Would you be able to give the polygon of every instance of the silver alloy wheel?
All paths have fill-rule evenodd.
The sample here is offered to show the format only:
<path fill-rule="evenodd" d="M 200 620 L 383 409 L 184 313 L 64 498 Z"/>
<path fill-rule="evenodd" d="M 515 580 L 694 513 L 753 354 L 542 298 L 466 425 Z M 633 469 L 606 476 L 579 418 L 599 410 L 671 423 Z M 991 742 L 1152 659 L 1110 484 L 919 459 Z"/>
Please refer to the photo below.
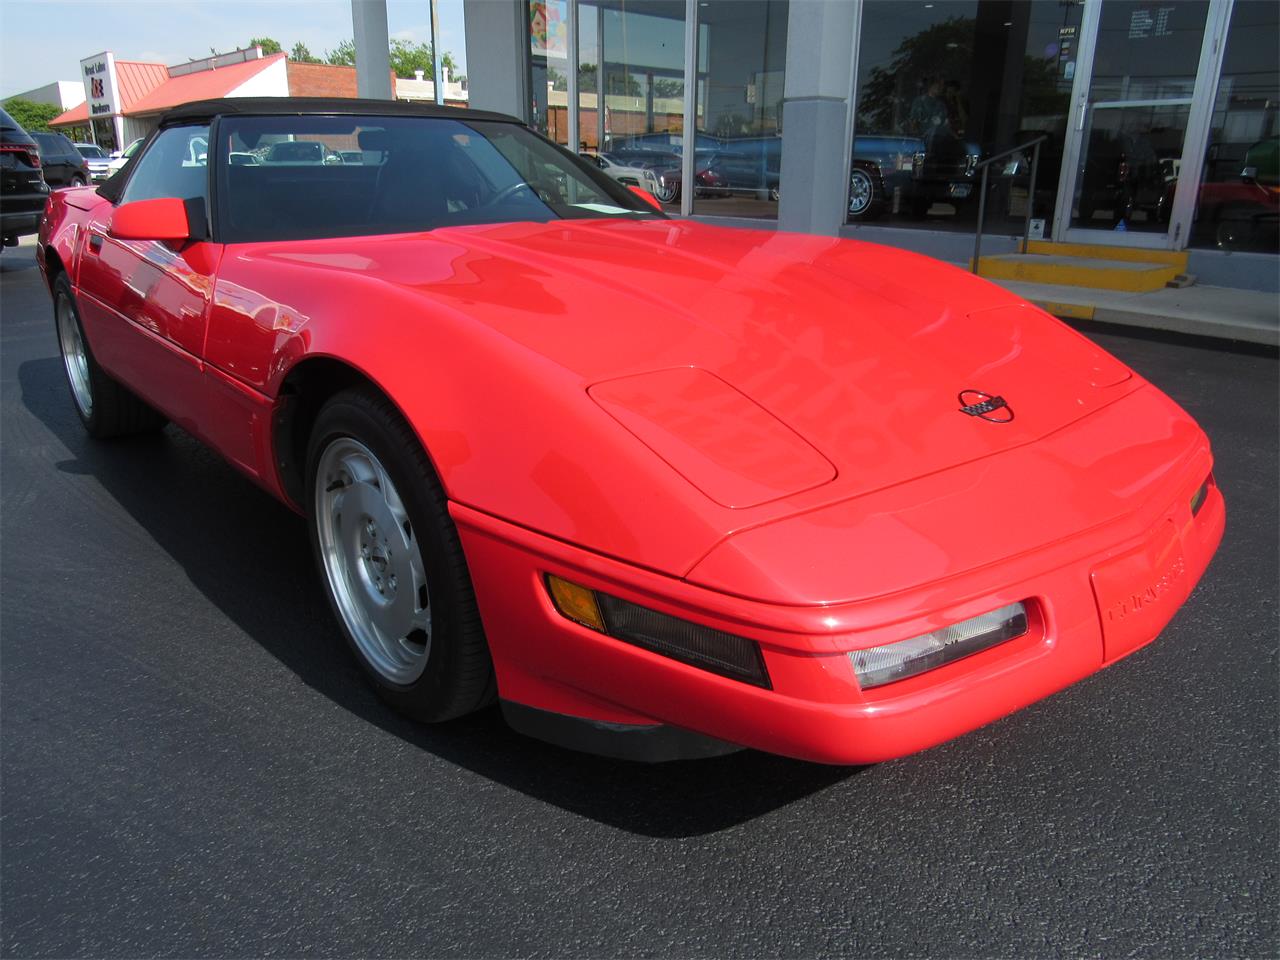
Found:
<path fill-rule="evenodd" d="M 668 203 L 674 202 L 678 195 L 678 188 L 672 184 L 660 183 L 655 195 L 659 200 L 659 202 Z"/>
<path fill-rule="evenodd" d="M 872 201 L 874 193 L 874 188 L 871 178 L 864 170 L 854 169 L 851 174 L 849 201 L 849 214 L 853 216 L 859 216 L 866 212 Z"/>
<path fill-rule="evenodd" d="M 93 411 L 93 397 L 86 350 L 79 326 L 71 301 L 65 293 L 59 293 L 56 304 L 56 318 L 60 349 L 75 402 L 84 418 L 91 418 Z"/>
<path fill-rule="evenodd" d="M 322 560 L 330 588 L 343 621 L 367 663 L 386 680 L 403 686 L 421 677 L 429 655 L 432 629 L 428 587 L 419 540 L 401 499 L 382 464 L 368 448 L 351 437 L 340 437 L 329 443 L 318 460 L 315 493 L 315 517 Z"/>

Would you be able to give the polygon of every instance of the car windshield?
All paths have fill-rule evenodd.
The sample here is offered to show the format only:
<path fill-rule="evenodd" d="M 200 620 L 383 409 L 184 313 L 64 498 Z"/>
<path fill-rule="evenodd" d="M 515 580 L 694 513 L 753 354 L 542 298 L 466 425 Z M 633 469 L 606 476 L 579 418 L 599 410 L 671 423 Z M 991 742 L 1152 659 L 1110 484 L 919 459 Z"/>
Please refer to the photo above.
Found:
<path fill-rule="evenodd" d="M 217 171 L 219 233 L 229 242 L 314 238 L 421 231 L 453 225 L 580 218 L 661 217 L 653 207 L 576 157 L 514 123 L 432 117 L 346 117 L 333 116 L 229 117 L 220 122 Z"/>
<path fill-rule="evenodd" d="M 21 129 L 9 114 L 0 108 L 0 130 L 17 130 Z"/>
<path fill-rule="evenodd" d="M 88 159 L 105 159 L 108 157 L 103 150 L 96 145 L 81 145 L 77 144 L 76 148 L 81 155 Z"/>

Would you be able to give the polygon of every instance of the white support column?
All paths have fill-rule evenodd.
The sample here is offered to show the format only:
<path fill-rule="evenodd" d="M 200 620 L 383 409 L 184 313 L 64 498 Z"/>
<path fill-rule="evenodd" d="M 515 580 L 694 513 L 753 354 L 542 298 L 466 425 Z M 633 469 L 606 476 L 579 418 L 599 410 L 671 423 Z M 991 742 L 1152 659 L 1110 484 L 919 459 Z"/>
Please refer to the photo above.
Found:
<path fill-rule="evenodd" d="M 682 139 L 681 188 L 680 213 L 683 218 L 692 215 L 696 189 L 696 112 L 698 78 L 697 72 L 698 32 L 698 0 L 686 0 L 684 67 L 685 78 L 684 93 L 684 114 Z"/>
<path fill-rule="evenodd" d="M 432 53 L 433 88 L 435 103 L 442 106 L 445 102 L 441 67 L 441 52 L 439 44 L 439 34 L 437 4 L 437 0 L 428 0 L 430 11 L 431 45 Z"/>
<path fill-rule="evenodd" d="M 568 0 L 568 16 L 566 33 L 568 73 L 567 84 L 567 146 L 574 154 L 578 153 L 580 146 L 579 63 L 578 30 L 579 22 L 579 0 Z"/>
<path fill-rule="evenodd" d="M 527 121 L 529 116 L 529 3 L 518 0 L 464 0 L 468 77 L 469 107 L 500 112 Z"/>
<path fill-rule="evenodd" d="M 789 9 L 783 125 L 783 146 L 778 229 L 835 236 L 844 222 L 848 195 L 853 133 L 853 105 L 858 33 L 862 12 L 862 0 L 793 0 Z"/>
<path fill-rule="evenodd" d="M 357 76 L 357 92 L 361 98 L 395 99 L 390 76 L 389 53 L 389 39 L 386 0 L 352 0 L 351 4 Z"/>

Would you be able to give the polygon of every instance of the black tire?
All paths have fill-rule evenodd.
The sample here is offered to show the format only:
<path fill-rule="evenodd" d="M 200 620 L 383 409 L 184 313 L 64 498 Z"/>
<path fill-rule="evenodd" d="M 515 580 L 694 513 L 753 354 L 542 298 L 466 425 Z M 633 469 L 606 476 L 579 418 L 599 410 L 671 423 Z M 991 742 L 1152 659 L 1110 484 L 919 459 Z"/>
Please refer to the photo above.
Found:
<path fill-rule="evenodd" d="M 74 174 L 71 178 L 69 186 L 74 187 L 82 187 L 87 184 L 87 180 L 80 174 Z"/>
<path fill-rule="evenodd" d="M 426 454 L 410 427 L 388 399 L 366 389 L 351 389 L 336 394 L 320 409 L 308 443 L 306 501 L 313 554 L 333 614 L 361 669 L 382 700 L 401 713 L 424 722 L 441 722 L 472 712 L 496 700 L 496 680 L 459 535 L 449 515 L 445 493 Z M 318 477 L 322 456 L 330 444 L 347 438 L 359 442 L 377 457 L 400 496 L 422 555 L 430 599 L 431 635 L 424 668 L 417 680 L 403 685 L 392 683 L 368 661 L 344 619 L 322 554 L 318 518 Z"/>
<path fill-rule="evenodd" d="M 53 284 L 55 331 L 73 406 L 86 430 L 96 440 L 157 431 L 166 426 L 167 419 L 106 373 L 97 362 L 85 334 L 71 285 L 65 273 L 59 273 Z M 69 342 L 60 328 L 59 312 L 64 306 L 69 311 L 68 322 L 74 325 L 84 356 L 84 379 L 89 397 L 88 410 L 78 396 L 68 359 Z"/>
<path fill-rule="evenodd" d="M 870 172 L 859 167 L 855 167 L 851 170 L 848 215 L 848 221 L 866 221 L 874 219 L 878 216 L 881 208 L 882 190 L 875 177 Z"/>

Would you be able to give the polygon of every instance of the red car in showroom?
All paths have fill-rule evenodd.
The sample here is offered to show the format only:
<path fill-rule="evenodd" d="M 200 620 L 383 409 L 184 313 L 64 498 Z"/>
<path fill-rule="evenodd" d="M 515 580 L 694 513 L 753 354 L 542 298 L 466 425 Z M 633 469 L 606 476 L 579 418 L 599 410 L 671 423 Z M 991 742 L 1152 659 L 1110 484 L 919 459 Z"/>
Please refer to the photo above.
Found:
<path fill-rule="evenodd" d="M 456 717 L 499 699 L 511 725 L 533 736 L 601 753 L 653 760 L 720 753 L 741 745 L 829 764 L 874 762 L 925 748 L 1009 713 L 1124 657 L 1154 639 L 1189 594 L 1221 540 L 1225 514 L 1205 433 L 1164 394 L 1079 334 L 1001 288 L 940 262 L 863 242 L 672 221 L 636 194 L 506 116 L 393 102 L 240 98 L 175 108 L 132 163 L 103 186 L 54 193 L 38 239 L 72 400 L 89 434 L 103 438 L 175 424 L 199 438 L 307 519 L 319 573 L 341 630 L 370 681 L 392 706 L 427 722 Z"/>

